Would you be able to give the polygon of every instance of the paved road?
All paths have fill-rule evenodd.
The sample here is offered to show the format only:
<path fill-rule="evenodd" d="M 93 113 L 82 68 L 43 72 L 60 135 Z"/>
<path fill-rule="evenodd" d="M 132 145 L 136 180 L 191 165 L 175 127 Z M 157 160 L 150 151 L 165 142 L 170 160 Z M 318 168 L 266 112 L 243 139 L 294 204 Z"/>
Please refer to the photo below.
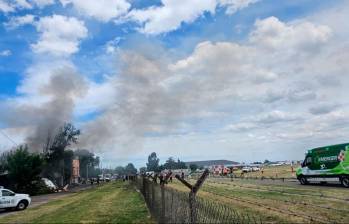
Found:
<path fill-rule="evenodd" d="M 44 204 L 52 200 L 53 200 L 65 197 L 72 193 L 75 193 L 84 190 L 92 188 L 90 187 L 94 187 L 98 185 L 96 185 L 90 186 L 92 185 L 84 185 L 74 188 L 67 192 L 63 192 L 48 194 L 35 196 L 31 196 L 32 201 L 29 207 L 33 208 L 34 207 Z M 1 217 L 18 212 L 19 211 L 7 211 L 3 209 L 0 209 L 0 217 Z"/>

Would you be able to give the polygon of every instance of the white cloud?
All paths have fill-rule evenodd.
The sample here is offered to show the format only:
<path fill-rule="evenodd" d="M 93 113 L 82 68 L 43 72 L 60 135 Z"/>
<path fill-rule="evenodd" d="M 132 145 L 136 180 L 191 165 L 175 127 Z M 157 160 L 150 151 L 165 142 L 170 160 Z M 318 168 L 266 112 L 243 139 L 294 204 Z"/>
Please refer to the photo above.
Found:
<path fill-rule="evenodd" d="M 0 0 L 0 11 L 3 11 L 1 12 L 7 13 L 15 11 L 15 8 L 6 1 L 4 0 Z"/>
<path fill-rule="evenodd" d="M 11 149 L 19 144 L 23 144 L 25 140 L 26 135 L 30 132 L 30 128 L 28 127 L 23 127 L 17 128 L 4 128 L 0 129 L 0 153 Z"/>
<path fill-rule="evenodd" d="M 302 21 L 288 24 L 281 22 L 278 18 L 274 17 L 269 17 L 262 20 L 257 20 L 255 24 L 255 29 L 250 35 L 250 41 L 255 44 L 268 48 L 282 48 L 291 50 L 307 49 L 315 47 L 322 43 L 326 43 L 331 36 L 331 30 L 328 26 L 320 25 L 316 25 L 312 23 L 306 21 Z"/>
<path fill-rule="evenodd" d="M 89 87 L 88 91 L 85 96 L 78 101 L 76 103 L 76 113 L 78 116 L 96 112 L 102 111 L 106 109 L 112 105 L 114 101 L 117 96 L 116 89 L 113 85 L 112 82 L 107 82 L 99 84 L 100 83 L 89 82 Z"/>
<path fill-rule="evenodd" d="M 3 50 L 1 51 L 0 52 L 0 56 L 5 57 L 12 55 L 12 52 L 9 50 Z"/>
<path fill-rule="evenodd" d="M 252 119 L 255 121 L 255 122 L 263 124 L 269 124 L 281 122 L 288 122 L 297 120 L 301 119 L 301 116 L 297 115 L 296 115 L 282 111 L 277 110 L 273 110 L 265 114 L 259 115 Z"/>
<path fill-rule="evenodd" d="M 118 48 L 118 46 L 122 38 L 118 37 L 114 38 L 114 39 L 107 42 L 105 48 L 107 54 L 112 54 L 116 53 L 116 52 Z"/>
<path fill-rule="evenodd" d="M 29 15 L 15 17 L 11 17 L 11 18 L 8 22 L 4 24 L 7 28 L 12 29 L 17 28 L 17 27 L 29 24 L 33 24 L 35 20 L 35 16 L 30 14 L 27 14 Z"/>
<path fill-rule="evenodd" d="M 51 5 L 55 3 L 55 0 L 31 0 L 31 2 L 32 2 L 37 6 L 40 8 L 42 8 L 46 6 Z"/>
<path fill-rule="evenodd" d="M 143 26 L 139 30 L 144 33 L 151 34 L 157 34 L 164 33 L 178 29 L 183 23 L 191 23 L 201 16 L 206 12 L 213 14 L 218 6 L 227 7 L 227 14 L 232 14 L 239 10 L 244 8 L 253 3 L 257 2 L 257 0 L 193 0 L 189 1 L 185 0 L 161 0 L 161 6 L 152 6 L 148 8 L 144 9 L 137 9 L 131 10 L 127 16 L 128 19 L 133 20 L 137 22 Z"/>
<path fill-rule="evenodd" d="M 235 13 L 237 11 L 247 7 L 251 4 L 253 4 L 260 1 L 261 0 L 218 0 L 220 6 L 225 7 L 227 7 L 226 12 L 226 14 L 230 15 Z"/>
<path fill-rule="evenodd" d="M 315 115 L 320 115 L 327 114 L 337 109 L 340 105 L 332 103 L 327 103 L 321 104 L 321 103 L 314 106 L 309 109 L 309 112 Z"/>
<path fill-rule="evenodd" d="M 141 28 L 141 32 L 152 34 L 157 34 L 174 30 L 180 27 L 182 22 L 190 23 L 197 19 L 198 17 L 203 15 L 204 12 L 209 12 L 214 13 L 216 6 L 216 0 L 194 0 L 190 1 L 184 0 L 162 0 L 162 6 L 156 7 L 150 7 L 146 9 L 138 10 L 136 9 L 131 11 L 128 15 L 129 18 L 138 22 L 145 25 Z"/>
<path fill-rule="evenodd" d="M 43 8 L 44 7 L 50 5 L 55 4 L 55 0 L 0 0 L 0 11 L 2 11 L 6 13 L 13 12 L 20 10 L 30 10 L 35 9 L 35 7 Z"/>
<path fill-rule="evenodd" d="M 127 13 L 127 12 L 131 6 L 129 2 L 125 0 L 97 0 L 99 1 L 93 0 L 60 0 L 64 7 L 68 4 L 73 4 L 74 8 L 84 15 L 89 16 L 101 21 L 106 22 L 110 21 L 112 19 L 117 18 Z"/>
<path fill-rule="evenodd" d="M 49 53 L 53 55 L 60 56 L 68 56 L 75 53 L 79 50 L 79 44 L 81 40 L 87 36 L 88 31 L 83 22 L 73 17 L 67 17 L 59 15 L 52 15 L 54 16 L 45 17 L 41 18 L 36 24 L 36 30 L 40 33 L 40 37 L 37 43 L 31 45 L 35 53 Z"/>
<path fill-rule="evenodd" d="M 17 8 L 27 9 L 31 9 L 34 7 L 26 0 L 16 0 L 14 1 Z"/>

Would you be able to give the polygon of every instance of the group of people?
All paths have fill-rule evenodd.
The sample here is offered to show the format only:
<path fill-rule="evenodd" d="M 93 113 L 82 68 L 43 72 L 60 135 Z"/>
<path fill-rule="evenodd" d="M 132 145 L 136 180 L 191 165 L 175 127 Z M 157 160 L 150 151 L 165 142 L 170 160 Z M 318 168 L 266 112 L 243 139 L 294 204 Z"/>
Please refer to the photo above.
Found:
<path fill-rule="evenodd" d="M 89 180 L 91 185 L 95 184 L 94 183 L 95 181 L 98 186 L 100 183 L 100 178 L 99 177 L 97 178 L 90 178 Z"/>
<path fill-rule="evenodd" d="M 173 174 L 171 173 L 158 173 L 160 174 L 155 173 L 154 176 L 150 175 L 147 176 L 150 177 L 153 179 L 153 182 L 157 183 L 157 179 L 159 179 L 160 186 L 161 185 L 163 185 L 168 183 L 168 182 L 172 183 L 173 179 Z M 180 176 L 183 180 L 185 177 L 185 175 L 183 171 Z"/>

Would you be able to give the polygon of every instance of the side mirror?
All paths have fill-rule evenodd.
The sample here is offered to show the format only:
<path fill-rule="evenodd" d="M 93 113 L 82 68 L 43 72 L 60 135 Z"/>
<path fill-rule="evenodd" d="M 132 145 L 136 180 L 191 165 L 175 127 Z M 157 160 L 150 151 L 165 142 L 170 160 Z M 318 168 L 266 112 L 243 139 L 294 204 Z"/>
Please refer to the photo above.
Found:
<path fill-rule="evenodd" d="M 10 196 L 15 196 L 16 194 L 15 193 L 11 193 Z"/>

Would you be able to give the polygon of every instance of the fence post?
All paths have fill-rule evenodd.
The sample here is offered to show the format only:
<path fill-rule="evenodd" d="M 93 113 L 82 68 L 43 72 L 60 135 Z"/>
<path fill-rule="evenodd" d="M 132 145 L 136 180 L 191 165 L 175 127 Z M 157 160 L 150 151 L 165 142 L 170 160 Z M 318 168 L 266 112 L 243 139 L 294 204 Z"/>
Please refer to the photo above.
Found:
<path fill-rule="evenodd" d="M 165 205 L 165 190 L 163 184 L 161 187 L 160 185 L 161 193 L 161 210 L 160 223 L 165 223 L 165 208 L 166 210 Z"/>
<path fill-rule="evenodd" d="M 194 192 L 192 190 L 189 194 L 189 200 L 190 216 L 190 223 L 194 224 L 197 223 L 196 216 L 196 209 L 195 200 L 196 196 Z"/>
<path fill-rule="evenodd" d="M 153 214 L 155 210 L 154 205 L 155 207 L 155 192 L 154 187 L 155 183 L 151 183 L 151 192 L 152 190 L 151 196 L 152 194 L 151 199 L 151 203 L 152 207 L 151 205 L 153 211 L 152 212 Z"/>
<path fill-rule="evenodd" d="M 168 180 L 172 174 L 171 170 L 169 173 L 168 172 L 164 178 L 163 177 L 161 182 L 160 180 L 161 197 L 161 210 L 160 223 L 165 223 L 166 221 L 166 211 L 165 194 L 165 184 L 169 183 L 168 182 Z"/>
<path fill-rule="evenodd" d="M 146 185 L 146 180 L 145 176 L 142 176 L 142 192 L 144 196 L 146 193 L 146 188 L 145 190 L 146 186 L 145 183 Z"/>
<path fill-rule="evenodd" d="M 209 173 L 208 169 L 206 169 L 201 176 L 194 185 L 192 185 L 185 180 L 180 177 L 179 175 L 175 175 L 176 178 L 186 186 L 190 189 L 189 198 L 190 217 L 190 223 L 193 224 L 197 223 L 196 202 L 196 195 L 198 191 L 201 187 L 207 177 L 208 177 Z"/>

